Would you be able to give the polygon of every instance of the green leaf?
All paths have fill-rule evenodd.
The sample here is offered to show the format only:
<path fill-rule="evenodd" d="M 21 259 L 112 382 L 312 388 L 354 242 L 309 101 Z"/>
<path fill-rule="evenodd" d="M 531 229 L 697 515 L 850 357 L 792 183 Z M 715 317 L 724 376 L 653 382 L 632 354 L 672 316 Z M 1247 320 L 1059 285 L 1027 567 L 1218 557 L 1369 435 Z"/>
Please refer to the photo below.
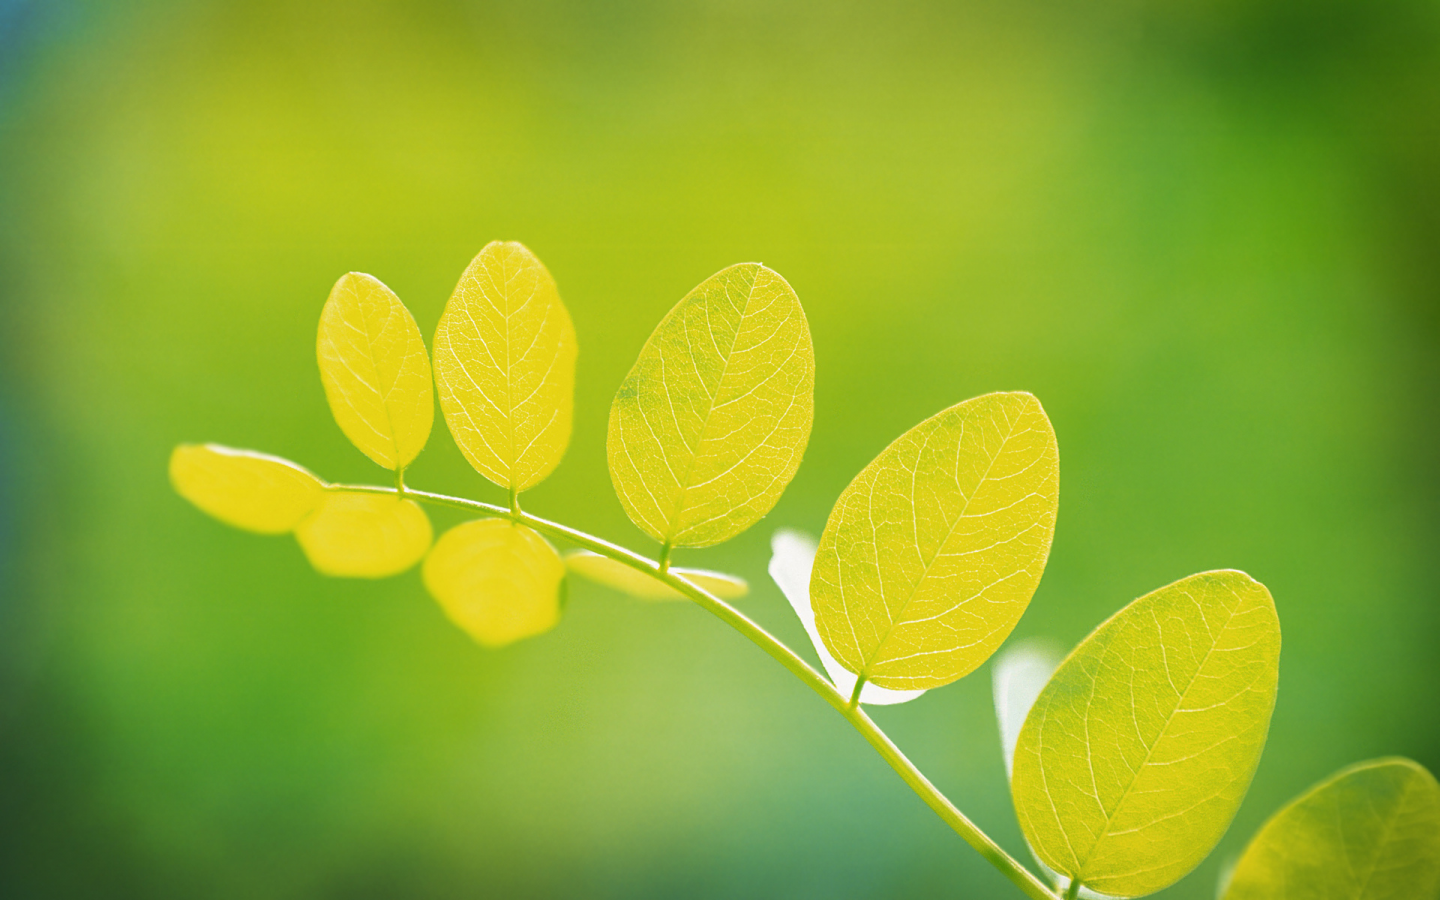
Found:
<path fill-rule="evenodd" d="M 485 246 L 464 271 L 440 319 L 434 342 L 435 370 L 441 406 L 454 439 L 471 465 L 489 480 L 511 491 L 524 491 L 541 481 L 559 464 L 571 435 L 577 342 L 571 319 L 559 296 L 553 278 L 534 254 L 518 242 L 493 242 Z"/>
<path fill-rule="evenodd" d="M 1252 841 L 1234 871 L 1225 900 L 1431 900 L 1440 888 L 1440 786 L 1427 770 L 1409 759 L 1392 758 L 1363 762 L 1345 769 L 1298 797 L 1269 820 Z"/>
<path fill-rule="evenodd" d="M 813 415 L 814 360 L 809 327 L 795 292 L 781 276 L 758 263 L 732 265 L 701 283 L 674 307 L 649 338 L 616 395 L 610 411 L 607 446 L 612 481 L 626 513 L 646 533 L 663 544 L 676 547 L 702 547 L 719 543 L 745 530 L 772 508 L 796 471 L 808 441 Z"/>
<path fill-rule="evenodd" d="M 266 534 L 282 534 L 292 530 L 315 509 L 325 495 L 323 482 L 293 462 L 253 451 L 236 449 L 214 444 L 197 445 L 183 444 L 175 448 L 170 458 L 169 471 L 172 484 L 180 495 L 208 514 L 235 527 Z"/>
<path fill-rule="evenodd" d="M 409 311 L 389 288 L 370 275 L 352 272 L 339 278 L 322 309 L 317 338 L 317 355 L 324 388 L 333 415 L 347 437 L 370 459 L 391 470 L 405 467 L 423 450 L 433 423 L 433 399 L 430 366 L 421 334 Z"/>
<path fill-rule="evenodd" d="M 1012 792 L 1021 826 L 1036 855 L 1052 869 L 1102 894 L 1133 898 L 1157 891 L 1177 881 L 1203 860 L 1226 830 L 1248 788 L 1264 744 L 1275 700 L 1280 648 L 1279 622 L 1269 591 L 1240 571 L 1217 571 L 1194 575 L 1139 598 L 1099 627 L 1066 658 L 1034 704 L 1021 731 L 1014 761 Z"/>
<path fill-rule="evenodd" d="M 1041 576 L 1053 537 L 1058 498 L 1058 450 L 1052 427 L 1037 399 L 1026 393 L 994 393 L 964 401 L 919 424 L 882 451 L 842 492 L 822 534 L 809 588 L 819 632 L 834 657 L 850 671 L 882 687 L 897 689 L 934 688 L 953 682 L 979 667 L 1004 641 L 1028 605 Z"/>
<path fill-rule="evenodd" d="M 684 600 L 685 596 L 665 583 L 610 558 L 587 550 L 576 550 L 565 555 L 565 562 L 570 571 L 623 593 L 645 600 Z M 670 567 L 669 571 L 688 580 L 697 586 L 722 599 L 738 599 L 748 594 L 748 583 L 740 577 L 710 570 L 676 567 Z"/>
<path fill-rule="evenodd" d="M 452 621 L 479 643 L 488 647 L 498 647 L 550 630 L 559 622 L 565 565 L 553 547 L 531 528 L 501 519 L 492 518 L 466 522 L 443 534 L 427 558 L 422 570 L 425 585 Z"/>
<path fill-rule="evenodd" d="M 429 548 L 432 540 L 431 525 L 423 510 L 413 501 L 386 494 L 351 492 L 330 492 L 325 495 L 317 509 L 300 523 L 296 531 L 297 540 L 314 568 L 323 574 L 340 577 L 382 578 L 403 572 L 419 562 Z"/>

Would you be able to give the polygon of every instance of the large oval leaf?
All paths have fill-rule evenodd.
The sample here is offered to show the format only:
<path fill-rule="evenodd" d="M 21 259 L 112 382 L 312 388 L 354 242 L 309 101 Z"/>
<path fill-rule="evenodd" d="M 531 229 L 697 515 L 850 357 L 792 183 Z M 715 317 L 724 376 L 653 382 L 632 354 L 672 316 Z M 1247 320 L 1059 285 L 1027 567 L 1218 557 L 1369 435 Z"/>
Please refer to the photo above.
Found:
<path fill-rule="evenodd" d="M 322 310 L 317 337 L 317 356 L 325 392 L 335 419 L 348 438 L 373 461 L 391 470 L 405 467 L 423 450 L 433 423 L 433 398 L 430 365 L 419 329 L 407 308 L 387 286 L 368 274 L 349 272 L 337 281 Z"/>
<path fill-rule="evenodd" d="M 1015 756 L 1012 791 L 1021 827 L 1038 857 L 1053 870 L 1111 897 L 1133 897 L 1155 892 L 1179 880 L 1206 856 L 1226 830 L 1248 788 L 1265 741 L 1276 695 L 1280 641 L 1278 618 L 1269 591 L 1240 571 L 1215 571 L 1192 576 L 1137 599 L 1099 627 L 1067 657 L 1035 702 L 1021 731 Z"/>
<path fill-rule="evenodd" d="M 565 561 L 569 570 L 586 578 L 637 598 L 648 600 L 683 600 L 687 598 L 670 585 L 615 560 L 587 550 L 575 550 L 565 555 Z M 716 571 L 672 566 L 668 572 L 684 578 L 721 599 L 736 599 L 746 596 L 749 590 L 748 583 L 741 577 Z"/>
<path fill-rule="evenodd" d="M 293 462 L 253 451 L 235 449 L 215 444 L 196 445 L 182 444 L 173 450 L 169 466 L 170 479 L 177 493 L 211 516 L 236 527 L 265 534 L 279 534 L 291 531 L 316 508 L 325 494 L 323 483 L 311 473 Z"/>
<path fill-rule="evenodd" d="M 451 620 L 483 646 L 497 647 L 550 630 L 557 624 L 560 614 L 560 592 L 566 569 L 555 549 L 531 528 L 500 519 L 484 519 L 464 523 L 443 534 L 424 563 L 422 571 L 424 582 Z"/>
<path fill-rule="evenodd" d="M 421 508 L 411 500 L 398 498 L 394 495 L 356 492 L 333 492 L 325 495 L 318 508 L 297 527 L 296 537 L 311 564 L 323 574 L 340 577 L 379 578 L 399 574 L 419 562 L 431 545 L 432 533 L 430 522 Z"/>
<path fill-rule="evenodd" d="M 560 299 L 553 278 L 534 254 L 519 242 L 493 242 L 485 246 L 464 271 L 440 319 L 434 342 L 435 370 L 441 405 L 449 428 L 462 453 L 478 472 L 502 487 L 520 492 L 543 480 L 561 460 L 571 435 L 577 342 L 570 316 Z"/>
<path fill-rule="evenodd" d="M 671 547 L 699 547 L 717 544 L 743 531 L 771 509 L 795 473 L 808 441 L 813 415 L 814 360 L 808 324 L 795 292 L 779 274 L 755 262 L 728 267 L 700 284 L 675 306 L 651 335 L 615 397 L 610 411 L 607 446 L 612 483 L 628 515 L 646 534 Z"/>
<path fill-rule="evenodd" d="M 838 499 L 821 537 L 809 591 L 819 631 L 831 653 L 849 670 L 882 687 L 898 689 L 934 688 L 953 682 L 980 666 L 1004 641 L 1028 605 L 1041 576 L 1052 541 L 1058 501 L 1058 449 L 1052 427 L 1037 399 L 1026 393 L 994 393 L 964 401 L 926 420 L 893 442 L 855 478 Z"/>
<path fill-rule="evenodd" d="M 1225 900 L 1432 900 L 1440 889 L 1440 786 L 1425 768 L 1408 759 L 1390 758 L 1360 763 L 1341 771 L 1299 797 L 1270 819 L 1250 844 L 1233 873 Z"/>

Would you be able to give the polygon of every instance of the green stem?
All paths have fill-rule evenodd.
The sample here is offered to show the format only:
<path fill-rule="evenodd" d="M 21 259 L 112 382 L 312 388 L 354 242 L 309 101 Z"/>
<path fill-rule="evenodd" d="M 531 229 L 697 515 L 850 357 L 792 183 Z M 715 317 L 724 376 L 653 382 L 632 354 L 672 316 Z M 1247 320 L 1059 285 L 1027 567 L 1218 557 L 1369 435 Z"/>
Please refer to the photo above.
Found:
<path fill-rule="evenodd" d="M 1081 885 L 1078 879 L 1071 879 L 1070 883 L 1064 895 L 1064 900 L 1076 900 Z"/>
<path fill-rule="evenodd" d="M 849 708 L 854 709 L 858 708 L 863 687 L 866 681 L 863 675 L 857 678 L 848 704 Z"/>
<path fill-rule="evenodd" d="M 421 501 L 509 519 L 607 557 L 669 585 L 741 633 L 806 684 L 841 714 L 866 740 L 928 806 L 984 858 L 1034 900 L 1060 900 L 1059 896 L 976 826 L 937 789 L 852 699 L 842 695 L 827 679 L 766 630 L 732 606 L 684 578 L 662 568 L 660 563 L 613 543 L 538 516 L 492 504 L 407 488 L 406 496 Z M 378 486 L 333 484 L 329 490 L 395 494 L 396 489 Z M 863 681 L 857 681 L 854 698 L 857 702 Z"/>

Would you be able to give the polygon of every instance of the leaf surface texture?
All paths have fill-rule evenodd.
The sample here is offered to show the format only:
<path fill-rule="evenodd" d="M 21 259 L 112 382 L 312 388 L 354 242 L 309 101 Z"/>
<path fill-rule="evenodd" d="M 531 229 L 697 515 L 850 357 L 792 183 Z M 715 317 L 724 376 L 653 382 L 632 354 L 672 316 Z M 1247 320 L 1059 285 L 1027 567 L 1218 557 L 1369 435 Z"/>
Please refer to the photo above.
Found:
<path fill-rule="evenodd" d="M 1237 570 L 1196 574 L 1137 599 L 1099 627 L 1061 665 L 1034 704 L 1021 731 L 1015 755 L 1012 791 L 1022 829 L 1038 857 L 1050 868 L 1106 895 L 1129 898 L 1158 891 L 1183 877 L 1209 853 L 1228 826 L 1248 788 L 1265 741 L 1276 695 L 1281 632 L 1272 598 L 1264 586 Z"/>
<path fill-rule="evenodd" d="M 439 321 L 434 344 L 436 383 L 447 424 L 462 453 L 476 470 L 501 487 L 522 492 L 545 478 L 560 462 L 571 436 L 577 341 L 573 325 L 549 272 L 530 250 L 516 242 L 493 242 L 485 246 L 464 271 Z"/>
<path fill-rule="evenodd" d="M 675 306 L 651 335 L 617 393 L 610 412 L 607 445 L 612 482 L 627 514 L 642 530 L 661 543 L 679 547 L 702 547 L 719 543 L 743 531 L 771 509 L 795 473 L 808 441 L 813 417 L 814 356 L 809 327 L 795 292 L 779 274 L 755 262 L 728 267 L 700 284 Z"/>
<path fill-rule="evenodd" d="M 433 534 L 428 518 L 416 502 L 389 494 L 353 492 L 330 492 L 325 495 L 316 510 L 299 524 L 295 534 L 305 554 L 315 569 L 323 574 L 341 577 L 379 578 L 398 574 L 417 564 L 430 547 Z"/>
<path fill-rule="evenodd" d="M 317 355 L 324 388 L 332 413 L 344 433 L 362 452 L 378 464 L 391 470 L 407 466 L 422 450 L 432 429 L 434 404 L 430 364 L 419 329 L 407 308 L 389 288 L 370 275 L 352 272 L 339 278 L 322 309 L 317 339 Z"/>
<path fill-rule="evenodd" d="M 560 615 L 560 592 L 565 573 L 565 565 L 551 544 L 530 528 L 500 519 L 484 519 L 464 523 L 443 534 L 427 558 L 422 570 L 424 583 L 450 619 L 481 645 L 496 648 L 552 629 L 558 622 Z"/>
<path fill-rule="evenodd" d="M 1299 797 L 1271 818 L 1253 839 L 1235 870 L 1224 900 L 1401 900 L 1406 897 L 1432 900 L 1440 889 L 1440 786 L 1426 769 L 1407 759 L 1390 758 L 1361 763 L 1343 770 Z"/>
<path fill-rule="evenodd" d="M 1052 541 L 1058 501 L 1058 448 L 1053 430 L 1038 400 L 1028 393 L 994 393 L 964 401 L 928 419 L 897 439 L 859 473 L 838 499 L 819 542 L 810 589 L 818 630 L 831 654 L 850 671 L 884 687 L 898 689 L 934 688 L 953 682 L 979 667 L 1003 642 L 1025 610 L 1039 582 Z"/>
<path fill-rule="evenodd" d="M 323 482 L 293 462 L 253 451 L 236 449 L 214 444 L 181 444 L 172 451 L 169 468 L 171 481 L 177 493 L 208 514 L 230 525 L 259 533 L 278 534 L 290 532 L 315 509 L 325 495 Z"/>

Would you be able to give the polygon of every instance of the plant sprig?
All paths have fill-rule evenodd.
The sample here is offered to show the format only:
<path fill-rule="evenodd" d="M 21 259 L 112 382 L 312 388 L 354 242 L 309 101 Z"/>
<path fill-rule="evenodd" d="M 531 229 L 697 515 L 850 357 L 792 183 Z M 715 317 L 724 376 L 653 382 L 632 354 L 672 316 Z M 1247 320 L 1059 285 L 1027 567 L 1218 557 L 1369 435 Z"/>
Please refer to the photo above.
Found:
<path fill-rule="evenodd" d="M 494 242 L 483 249 L 462 275 L 436 330 L 433 368 L 413 317 L 394 293 L 372 276 L 349 272 L 337 282 L 322 311 L 316 349 L 327 400 L 345 435 L 374 462 L 394 472 L 393 485 L 329 484 L 287 459 L 212 445 L 180 445 L 171 456 L 170 477 L 179 494 L 228 524 L 265 534 L 293 533 L 316 570 L 334 576 L 385 578 L 421 563 L 424 584 L 452 620 L 484 647 L 498 647 L 548 631 L 560 620 L 566 578 L 579 574 L 644 598 L 689 598 L 760 647 L 837 710 L 948 825 L 1032 900 L 1142 896 L 1177 882 L 1211 852 L 1237 812 L 1258 764 L 1275 701 L 1280 651 L 1279 619 L 1267 588 L 1239 571 L 1201 572 L 1139 598 L 1101 625 L 1063 660 L 1027 644 L 1008 650 L 993 667 L 997 714 L 1020 825 L 1048 884 L 999 846 L 938 790 L 862 709 L 867 704 L 903 702 L 972 673 L 1002 646 L 1032 599 L 1050 550 L 1058 506 L 1058 444 L 1048 416 L 1030 393 L 994 393 L 957 403 L 895 439 L 842 492 L 818 542 L 792 532 L 777 532 L 770 571 L 812 638 L 825 675 L 728 602 L 747 589 L 734 575 L 671 566 L 673 548 L 712 546 L 745 530 L 770 511 L 800 465 L 813 420 L 814 354 L 805 313 L 788 281 L 757 262 L 724 268 L 683 298 L 651 335 L 611 404 L 607 450 L 615 491 L 632 522 L 661 545 L 656 559 L 523 510 L 520 497 L 557 467 L 570 438 L 577 341 L 551 274 L 523 244 Z M 1375 884 L 1425 899 L 1440 887 L 1440 785 L 1409 760 L 1381 760 L 1345 771 L 1280 812 L 1255 839 L 1226 891 L 1230 900 L 1269 896 L 1283 884 L 1288 898 L 1371 898 Z M 403 473 L 429 439 L 436 394 L 450 432 L 473 468 L 508 493 L 504 506 L 411 488 Z M 421 503 L 481 514 L 435 538 Z M 1287 850 L 1319 843 L 1332 848 L 1327 858 Z M 546 537 L 578 548 L 563 558 Z"/>

